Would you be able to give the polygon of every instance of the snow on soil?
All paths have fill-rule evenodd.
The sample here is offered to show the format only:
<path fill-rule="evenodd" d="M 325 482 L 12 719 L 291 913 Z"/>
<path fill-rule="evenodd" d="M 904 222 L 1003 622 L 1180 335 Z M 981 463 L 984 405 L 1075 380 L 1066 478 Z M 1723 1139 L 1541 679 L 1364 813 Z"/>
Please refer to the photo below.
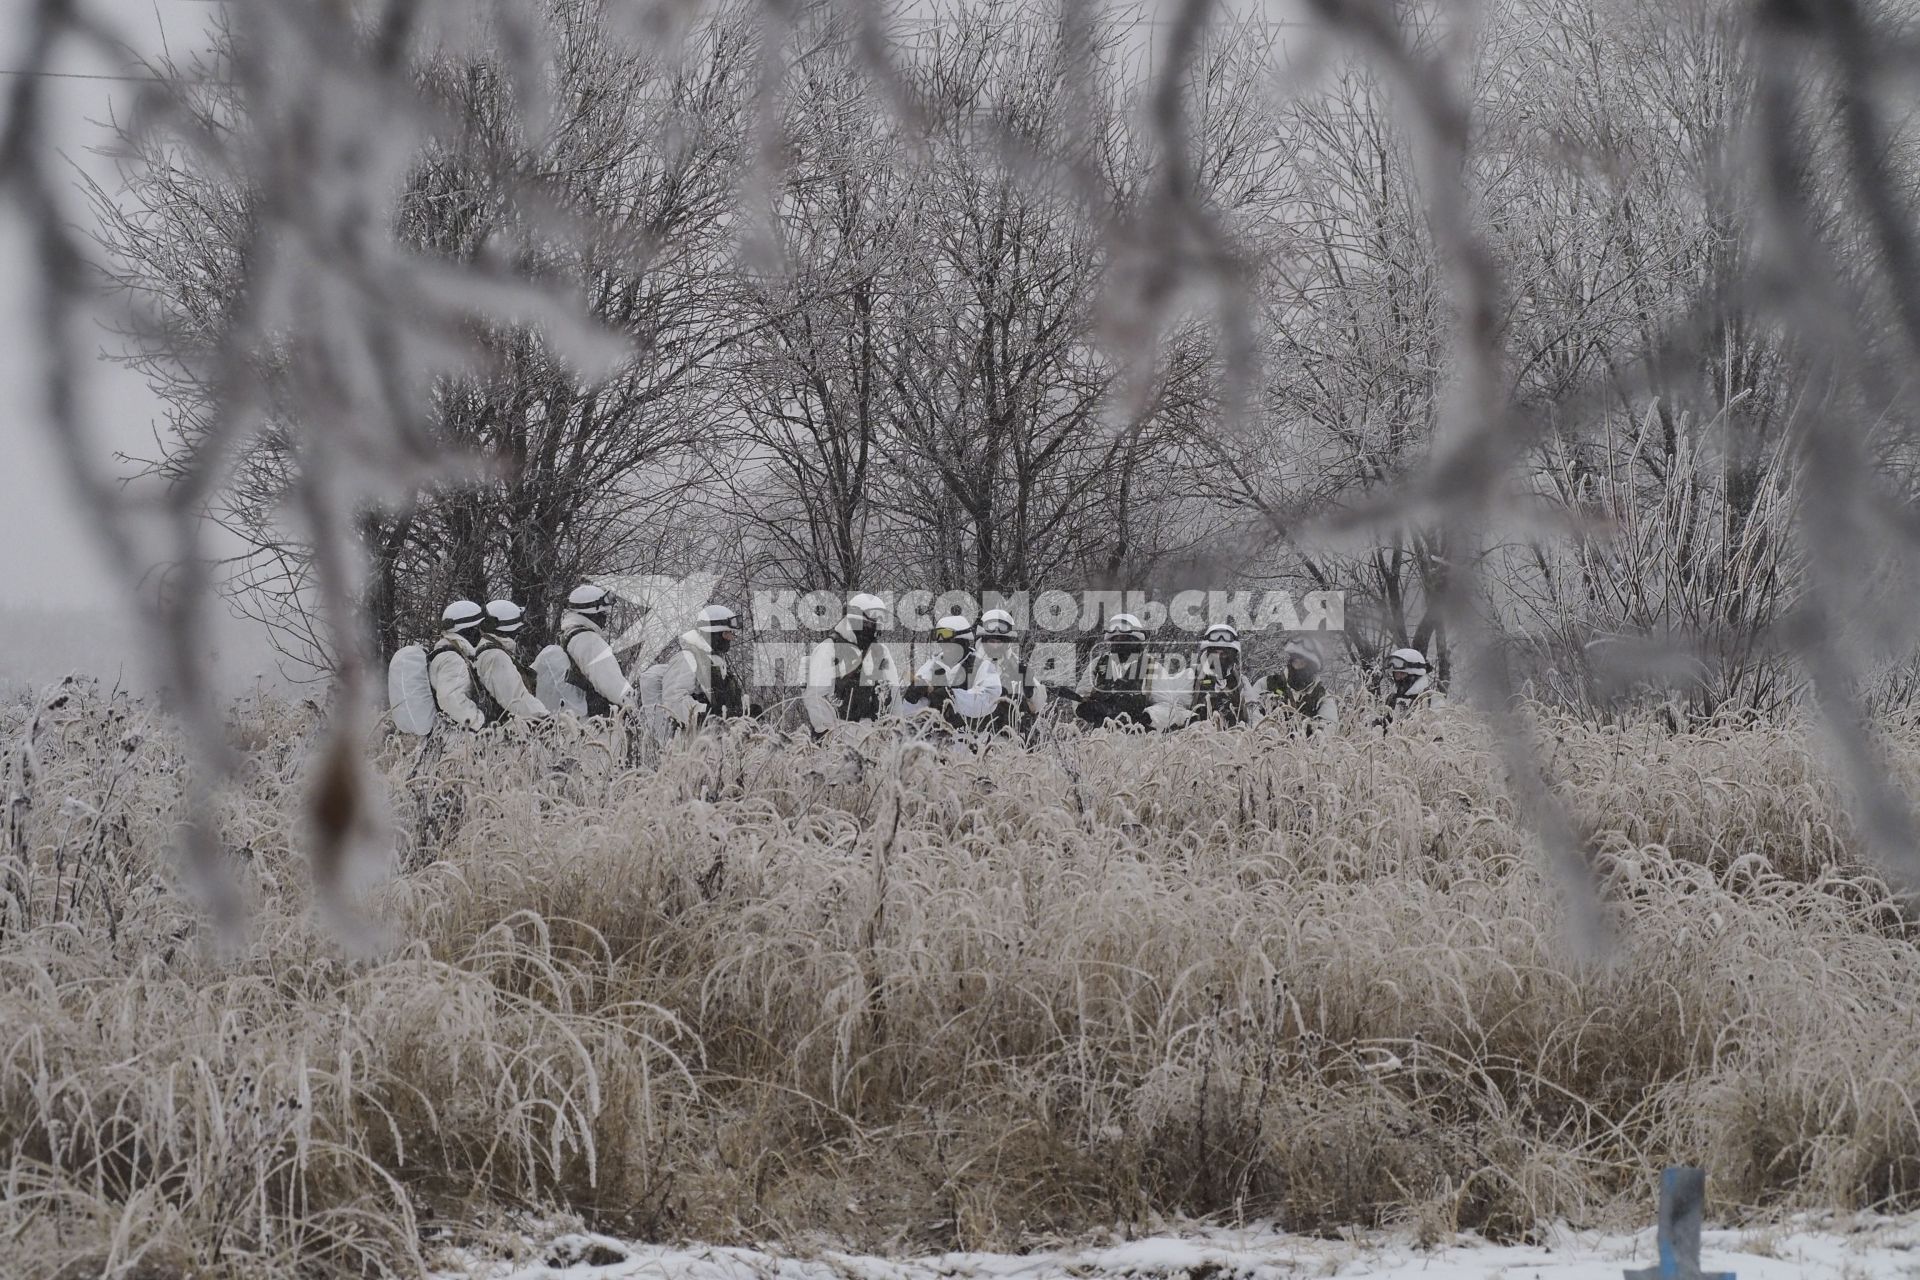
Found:
<path fill-rule="evenodd" d="M 953 1253 L 905 1260 L 822 1251 L 804 1256 L 732 1247 L 632 1245 L 598 1235 L 570 1233 L 530 1246 L 520 1260 L 501 1260 L 464 1252 L 442 1254 L 434 1280 L 932 1280 L 1099 1280 L 1112 1276 L 1142 1280 L 1294 1280 L 1305 1276 L 1365 1280 L 1621 1280 L 1624 1269 L 1654 1265 L 1652 1231 L 1630 1236 L 1560 1230 L 1547 1245 L 1497 1246 L 1463 1235 L 1448 1247 L 1422 1251 L 1403 1238 L 1380 1234 L 1330 1241 L 1274 1232 L 1194 1228 L 1188 1233 L 1023 1255 Z M 1774 1228 L 1708 1231 L 1703 1246 L 1703 1271 L 1733 1272 L 1741 1280 L 1879 1280 L 1884 1277 L 1920 1277 L 1920 1216 L 1896 1219 L 1862 1218 L 1822 1223 L 1802 1221 Z"/>

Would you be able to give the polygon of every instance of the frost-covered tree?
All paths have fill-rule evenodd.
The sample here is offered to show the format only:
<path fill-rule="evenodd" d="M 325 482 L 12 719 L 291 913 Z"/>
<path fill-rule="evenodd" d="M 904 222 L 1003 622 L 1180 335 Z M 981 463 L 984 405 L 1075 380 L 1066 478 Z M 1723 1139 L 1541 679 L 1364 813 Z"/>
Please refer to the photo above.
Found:
<path fill-rule="evenodd" d="M 1142 29 L 1117 19 L 1087 23 L 1075 6 L 973 5 L 904 48 L 894 89 L 915 108 L 905 115 L 869 95 L 856 32 L 828 22 L 788 74 L 779 180 L 766 209 L 767 252 L 748 264 L 748 291 L 761 322 L 741 348 L 736 444 L 746 462 L 727 490 L 749 519 L 776 573 L 794 581 L 847 585 L 872 575 L 982 590 L 1144 584 L 1156 565 L 1184 551 L 1181 509 L 1192 438 L 1220 416 L 1221 348 L 1200 300 L 1170 289 L 1145 345 L 1124 319 L 1138 310 L 1123 293 L 1163 169 L 1145 112 L 1147 83 L 1127 54 Z M 1258 62 L 1220 58 L 1180 91 L 1195 101 L 1193 199 L 1253 219 L 1271 207 L 1276 155 L 1258 140 Z"/>
<path fill-rule="evenodd" d="M 739 12 L 715 12 L 669 50 L 617 40 L 599 0 L 547 0 L 527 26 L 493 28 L 472 44 L 424 43 L 409 52 L 412 80 L 442 125 L 403 163 L 391 234 L 406 251 L 485 277 L 525 281 L 577 298 L 617 348 L 611 368 L 583 369 L 532 316 L 493 318 L 461 335 L 485 354 L 435 378 L 417 425 L 424 449 L 466 460 L 461 476 L 429 476 L 358 521 L 370 568 L 364 595 L 373 641 L 385 652 L 423 629 L 448 597 L 509 593 L 526 607 L 539 633 L 578 576 L 632 568 L 646 557 L 648 525 L 632 515 L 679 496 L 684 456 L 714 433 L 720 415 L 715 370 L 740 329 L 727 289 L 733 205 L 754 65 L 755 27 Z M 176 478 L 190 470 L 222 400 L 215 373 L 199 357 L 243 303 L 251 256 L 260 252 L 263 191 L 160 134 L 130 134 L 126 191 L 98 194 L 105 243 L 120 283 L 151 305 L 134 357 L 166 399 L 171 415 L 158 471 Z M 232 580 L 239 603 L 273 626 L 289 654 L 326 668 L 337 659 L 312 614 L 313 543 L 286 520 L 288 490 L 299 482 L 290 421 L 250 440 L 207 508 L 243 547 Z M 226 26 L 204 83 L 182 98 L 208 131 L 230 128 L 240 104 L 221 80 L 240 51 Z M 291 396 L 280 414 L 300 413 Z"/>

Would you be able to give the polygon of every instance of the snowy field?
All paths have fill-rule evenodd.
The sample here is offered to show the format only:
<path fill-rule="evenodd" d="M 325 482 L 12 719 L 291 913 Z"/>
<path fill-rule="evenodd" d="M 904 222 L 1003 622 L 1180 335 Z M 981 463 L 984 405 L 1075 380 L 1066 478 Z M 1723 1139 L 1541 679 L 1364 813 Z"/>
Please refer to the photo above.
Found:
<path fill-rule="evenodd" d="M 1363 1233 L 1335 1240 L 1259 1231 L 1195 1231 L 1117 1243 L 1019 1255 L 964 1253 L 897 1259 L 822 1251 L 806 1257 L 740 1248 L 628 1245 L 608 1237 L 581 1233 L 562 1234 L 519 1260 L 496 1260 L 451 1251 L 437 1262 L 436 1280 L 617 1280 L 627 1277 L 669 1277 L 682 1280 L 1035 1280 L 1045 1277 L 1133 1277 L 1178 1280 L 1291 1280 L 1295 1277 L 1354 1277 L 1369 1280 L 1621 1280 L 1624 1270 L 1653 1265 L 1653 1231 L 1632 1235 L 1560 1231 L 1544 1245 L 1496 1246 L 1466 1235 L 1449 1247 L 1422 1251 L 1403 1236 Z M 1731 1271 L 1741 1280 L 1846 1280 L 1920 1276 L 1920 1216 L 1887 1219 L 1862 1216 L 1842 1221 L 1801 1220 L 1776 1229 L 1708 1231 L 1703 1242 L 1702 1263 L 1706 1273 Z"/>

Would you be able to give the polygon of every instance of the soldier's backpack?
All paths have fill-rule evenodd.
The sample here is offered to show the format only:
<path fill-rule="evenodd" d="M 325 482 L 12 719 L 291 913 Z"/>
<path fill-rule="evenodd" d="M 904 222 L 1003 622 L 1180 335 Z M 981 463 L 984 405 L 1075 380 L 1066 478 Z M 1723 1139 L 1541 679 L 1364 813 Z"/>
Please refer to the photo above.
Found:
<path fill-rule="evenodd" d="M 431 681 L 427 651 L 422 644 L 409 644 L 396 651 L 389 663 L 388 686 L 390 712 L 397 731 L 416 736 L 425 736 L 433 730 L 437 721 L 437 706 Z"/>
<path fill-rule="evenodd" d="M 583 718 L 587 713 L 586 694 L 571 682 L 572 664 L 565 651 L 557 644 L 550 644 L 542 649 L 532 662 L 535 679 L 535 696 L 552 712 L 565 712 Z"/>

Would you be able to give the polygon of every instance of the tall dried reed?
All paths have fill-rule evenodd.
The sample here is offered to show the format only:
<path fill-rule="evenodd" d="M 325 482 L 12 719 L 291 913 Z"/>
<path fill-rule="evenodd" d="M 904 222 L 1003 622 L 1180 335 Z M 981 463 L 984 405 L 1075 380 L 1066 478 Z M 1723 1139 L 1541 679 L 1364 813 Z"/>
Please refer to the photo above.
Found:
<path fill-rule="evenodd" d="M 1072 736 L 976 757 L 878 730 L 818 748 L 747 732 L 648 755 L 570 727 L 532 738 L 369 745 L 392 793 L 395 865 L 361 905 L 380 936 L 346 945 L 316 919 L 293 818 L 315 720 L 309 708 L 264 702 L 239 713 L 249 764 L 222 802 L 223 838 L 251 904 L 245 941 L 218 946 L 184 904 L 166 855 L 184 810 L 180 746 L 144 709 L 77 684 L 6 717 L 0 915 L 0 1251 L 13 1275 L 340 1274 L 417 1269 L 428 1228 L 483 1234 L 509 1210 L 561 1205 L 619 1233 L 764 1240 L 831 1236 L 868 1247 L 996 1244 L 1167 1214 L 1271 1217 L 1300 1230 L 1398 1220 L 1519 1235 L 1548 1218 L 1602 1219 L 1663 1160 L 1705 1160 L 1722 1199 L 1763 1209 L 1910 1204 L 1920 1193 L 1920 954 L 1895 897 L 1858 863 L 1858 841 L 1806 728 L 1731 726 L 1686 733 L 1551 720 L 1553 764 L 1614 916 L 1613 948 L 1598 958 L 1565 946 L 1554 891 L 1508 801 L 1498 753 L 1464 713 L 1300 742 L 1255 732 Z M 1920 741 L 1892 742 L 1896 769 L 1920 773 Z"/>

